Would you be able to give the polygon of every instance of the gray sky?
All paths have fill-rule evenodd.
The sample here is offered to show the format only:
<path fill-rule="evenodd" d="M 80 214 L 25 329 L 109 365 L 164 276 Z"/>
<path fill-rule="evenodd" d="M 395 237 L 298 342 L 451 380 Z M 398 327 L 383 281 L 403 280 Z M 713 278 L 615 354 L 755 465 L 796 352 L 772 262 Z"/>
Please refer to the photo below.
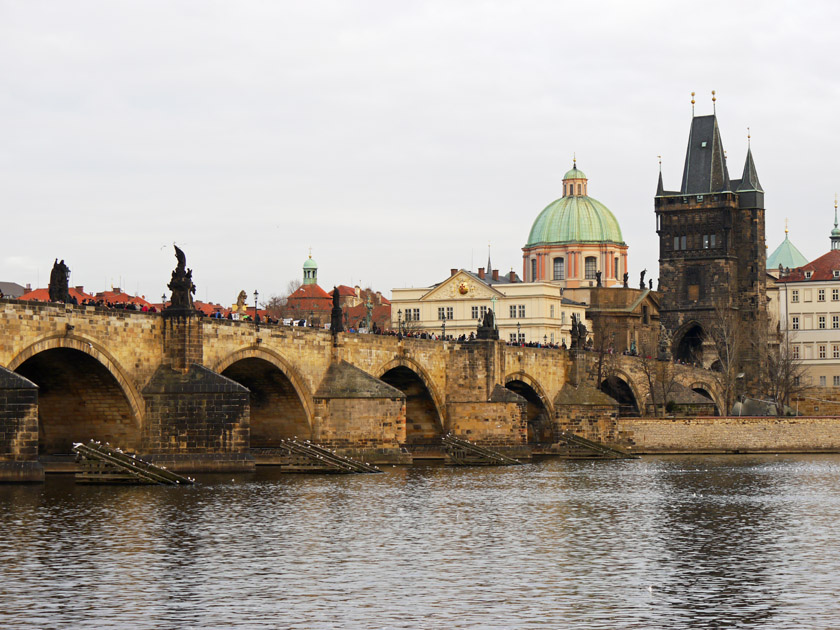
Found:
<path fill-rule="evenodd" d="M 810 260 L 828 250 L 834 199 L 840 183 L 835 157 L 839 126 L 838 2 L 390 2 L 165 1 L 155 2 L 0 0 L 0 206 L 3 218 L 0 280 L 46 285 L 54 257 L 65 258 L 72 271 L 71 282 L 95 291 L 121 283 L 126 290 L 159 299 L 174 267 L 173 241 L 184 249 L 201 299 L 233 303 L 240 288 L 269 297 L 298 277 L 311 245 L 322 287 L 360 283 L 390 294 L 392 287 L 429 285 L 446 277 L 450 267 L 483 267 L 491 241 L 494 267 L 522 272 L 521 251 L 537 213 L 561 194 L 561 176 L 571 165 L 573 151 L 589 179 L 589 193 L 615 212 L 627 241 L 632 278 L 644 267 L 658 277 L 653 201 L 661 153 L 666 188 L 678 189 L 691 117 L 690 91 L 697 91 L 697 115 L 711 113 L 710 90 L 718 91 L 717 109 L 732 178 L 741 176 L 750 126 L 754 157 L 766 195 L 769 253 L 782 241 L 785 216 L 790 218 L 791 239 Z"/>

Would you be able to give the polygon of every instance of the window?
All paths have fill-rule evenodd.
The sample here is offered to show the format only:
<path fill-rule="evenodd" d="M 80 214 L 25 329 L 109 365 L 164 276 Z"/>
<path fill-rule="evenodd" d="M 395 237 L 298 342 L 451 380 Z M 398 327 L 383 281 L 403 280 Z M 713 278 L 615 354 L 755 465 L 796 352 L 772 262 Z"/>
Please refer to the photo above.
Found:
<path fill-rule="evenodd" d="M 478 306 L 472 306 L 471 309 L 471 315 L 472 319 L 478 319 L 479 317 L 479 310 Z"/>
<path fill-rule="evenodd" d="M 836 315 L 832 315 L 832 329 L 836 329 L 840 328 L 840 316 Z"/>
<path fill-rule="evenodd" d="M 792 358 L 795 359 L 799 359 L 800 357 L 800 349 L 798 345 L 794 345 L 793 347 L 792 345 Z"/>
<path fill-rule="evenodd" d="M 836 387 L 840 386 L 840 375 L 834 375 L 833 378 L 833 386 Z"/>
<path fill-rule="evenodd" d="M 818 321 L 818 328 L 821 329 L 825 329 L 826 327 L 826 320 L 825 316 L 819 316 Z"/>
<path fill-rule="evenodd" d="M 517 309 L 516 305 L 510 305 L 509 308 L 509 313 L 510 318 L 515 318 L 516 316 L 516 309 Z"/>
<path fill-rule="evenodd" d="M 525 318 L 525 305 L 518 305 L 518 317 L 521 318 Z"/>
<path fill-rule="evenodd" d="M 405 316 L 405 321 L 420 321 L 420 311 L 419 307 L 414 309 L 406 309 Z"/>
<path fill-rule="evenodd" d="M 487 306 L 481 306 L 479 309 L 479 316 L 482 320 L 483 319 L 487 312 L 488 308 Z"/>
<path fill-rule="evenodd" d="M 551 334 L 550 332 L 550 343 L 554 343 L 555 341 L 555 335 L 553 331 Z M 834 377 L 836 378 L 840 378 L 840 377 Z"/>
<path fill-rule="evenodd" d="M 445 314 L 445 310 L 443 307 L 439 307 L 438 310 L 438 318 L 439 320 L 443 320 L 445 317 L 444 312 Z"/>
<path fill-rule="evenodd" d="M 827 358 L 826 357 L 826 346 L 821 344 L 818 348 L 818 358 L 823 359 Z"/>
<path fill-rule="evenodd" d="M 820 387 L 826 387 L 826 376 L 821 376 L 820 375 L 819 380 Z"/>
<path fill-rule="evenodd" d="M 840 270 L 833 270 L 832 275 L 833 273 L 833 278 L 836 279 L 840 278 Z"/>
<path fill-rule="evenodd" d="M 446 319 L 450 320 L 454 319 L 454 307 L 446 307 Z"/>
<path fill-rule="evenodd" d="M 806 279 L 810 279 L 812 277 L 813 273 L 812 271 L 806 271 L 805 273 L 805 277 Z"/>
<path fill-rule="evenodd" d="M 565 261 L 563 257 L 559 257 L 553 259 L 553 280 L 565 280 Z"/>
<path fill-rule="evenodd" d="M 711 248 L 715 248 L 716 246 L 716 236 L 715 234 L 711 234 L 710 237 L 710 246 Z"/>
<path fill-rule="evenodd" d="M 673 249 L 676 251 L 680 249 L 679 246 L 679 238 L 680 237 L 676 236 L 674 238 L 674 244 Z"/>
<path fill-rule="evenodd" d="M 840 358 L 840 346 L 836 345 L 832 345 L 832 352 L 833 358 L 837 359 Z"/>
<path fill-rule="evenodd" d="M 703 248 L 705 249 L 709 249 L 710 247 L 710 239 L 709 235 L 703 235 Z"/>
<path fill-rule="evenodd" d="M 515 333 L 510 333 L 509 337 L 509 341 L 512 343 L 516 343 L 517 341 L 517 334 Z"/>
<path fill-rule="evenodd" d="M 799 291 L 797 290 L 792 290 L 791 293 L 791 302 L 796 303 L 800 302 L 799 301 Z"/>
<path fill-rule="evenodd" d="M 594 281 L 597 268 L 597 262 L 595 257 L 585 257 L 585 279 L 590 279 Z"/>
<path fill-rule="evenodd" d="M 825 289 L 819 289 L 818 292 L 818 301 L 820 302 L 824 302 L 825 300 Z"/>
<path fill-rule="evenodd" d="M 537 269 L 536 259 L 531 259 L 531 281 L 534 282 L 536 281 Z"/>
<path fill-rule="evenodd" d="M 519 343 L 524 343 L 525 341 L 525 333 L 519 333 Z"/>
<path fill-rule="evenodd" d="M 840 289 L 832 289 L 832 301 L 840 301 Z"/>
<path fill-rule="evenodd" d="M 684 235 L 680 237 L 680 247 L 683 251 L 687 249 L 687 237 Z"/>
<path fill-rule="evenodd" d="M 555 316 L 555 305 L 551 304 L 549 308 L 549 316 L 550 318 L 554 318 Z"/>
<path fill-rule="evenodd" d="M 799 376 L 795 376 L 794 379 L 794 385 L 799 387 L 801 380 Z"/>
<path fill-rule="evenodd" d="M 791 328 L 794 330 L 799 330 L 800 319 L 799 316 L 792 316 L 792 320 L 791 321 L 792 323 Z"/>
<path fill-rule="evenodd" d="M 617 279 L 619 278 L 619 258 L 615 256 L 614 261 L 614 272 L 613 277 Z"/>
<path fill-rule="evenodd" d="M 579 182 L 577 185 L 577 194 L 580 195 L 582 194 L 582 186 Z"/>

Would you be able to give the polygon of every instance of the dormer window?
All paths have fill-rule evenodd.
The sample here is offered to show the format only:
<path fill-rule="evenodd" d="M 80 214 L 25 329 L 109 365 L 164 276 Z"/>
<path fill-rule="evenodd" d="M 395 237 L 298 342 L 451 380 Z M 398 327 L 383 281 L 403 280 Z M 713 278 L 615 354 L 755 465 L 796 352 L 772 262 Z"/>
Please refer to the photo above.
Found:
<path fill-rule="evenodd" d="M 833 270 L 833 278 L 836 279 L 840 278 L 840 270 Z"/>
<path fill-rule="evenodd" d="M 813 271 L 805 271 L 805 278 L 810 280 L 813 274 Z"/>

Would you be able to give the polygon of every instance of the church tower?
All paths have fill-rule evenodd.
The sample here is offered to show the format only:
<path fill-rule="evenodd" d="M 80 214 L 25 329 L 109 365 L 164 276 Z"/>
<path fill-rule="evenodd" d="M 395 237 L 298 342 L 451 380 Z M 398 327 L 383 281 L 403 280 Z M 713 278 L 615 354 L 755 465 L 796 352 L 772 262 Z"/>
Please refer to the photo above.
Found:
<path fill-rule="evenodd" d="M 660 262 L 661 319 L 672 335 L 674 358 L 711 367 L 716 357 L 710 334 L 721 309 L 735 314 L 744 322 L 751 337 L 746 345 L 749 361 L 766 321 L 765 269 L 766 265 L 764 197 L 749 144 L 741 179 L 730 179 L 716 115 L 693 116 L 680 190 L 665 191 L 660 170 L 655 205 L 657 232 L 659 236 Z"/>

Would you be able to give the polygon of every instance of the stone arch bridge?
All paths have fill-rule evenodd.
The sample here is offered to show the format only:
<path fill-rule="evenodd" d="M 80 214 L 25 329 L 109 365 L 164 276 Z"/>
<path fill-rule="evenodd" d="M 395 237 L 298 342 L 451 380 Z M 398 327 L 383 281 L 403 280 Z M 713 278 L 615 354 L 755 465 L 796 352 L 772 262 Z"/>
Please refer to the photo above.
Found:
<path fill-rule="evenodd" d="M 622 356 L 611 378 L 615 399 L 606 397 L 592 387 L 596 357 L 560 350 L 509 346 L 493 340 L 462 343 L 343 333 L 333 337 L 328 331 L 212 319 L 176 311 L 153 314 L 88 307 L 0 300 L 0 469 L 0 476 L 24 479 L 42 474 L 39 462 L 69 452 L 73 441 L 103 440 L 180 470 L 247 470 L 284 437 L 307 438 L 376 461 L 404 461 L 406 449 L 421 457 L 449 430 L 477 442 L 522 453 L 531 445 L 551 443 L 557 430 L 570 428 L 595 439 L 614 440 L 616 407 L 644 412 L 645 382 L 636 359 Z M 710 373 L 675 365 L 678 381 L 716 401 L 719 396 Z"/>

